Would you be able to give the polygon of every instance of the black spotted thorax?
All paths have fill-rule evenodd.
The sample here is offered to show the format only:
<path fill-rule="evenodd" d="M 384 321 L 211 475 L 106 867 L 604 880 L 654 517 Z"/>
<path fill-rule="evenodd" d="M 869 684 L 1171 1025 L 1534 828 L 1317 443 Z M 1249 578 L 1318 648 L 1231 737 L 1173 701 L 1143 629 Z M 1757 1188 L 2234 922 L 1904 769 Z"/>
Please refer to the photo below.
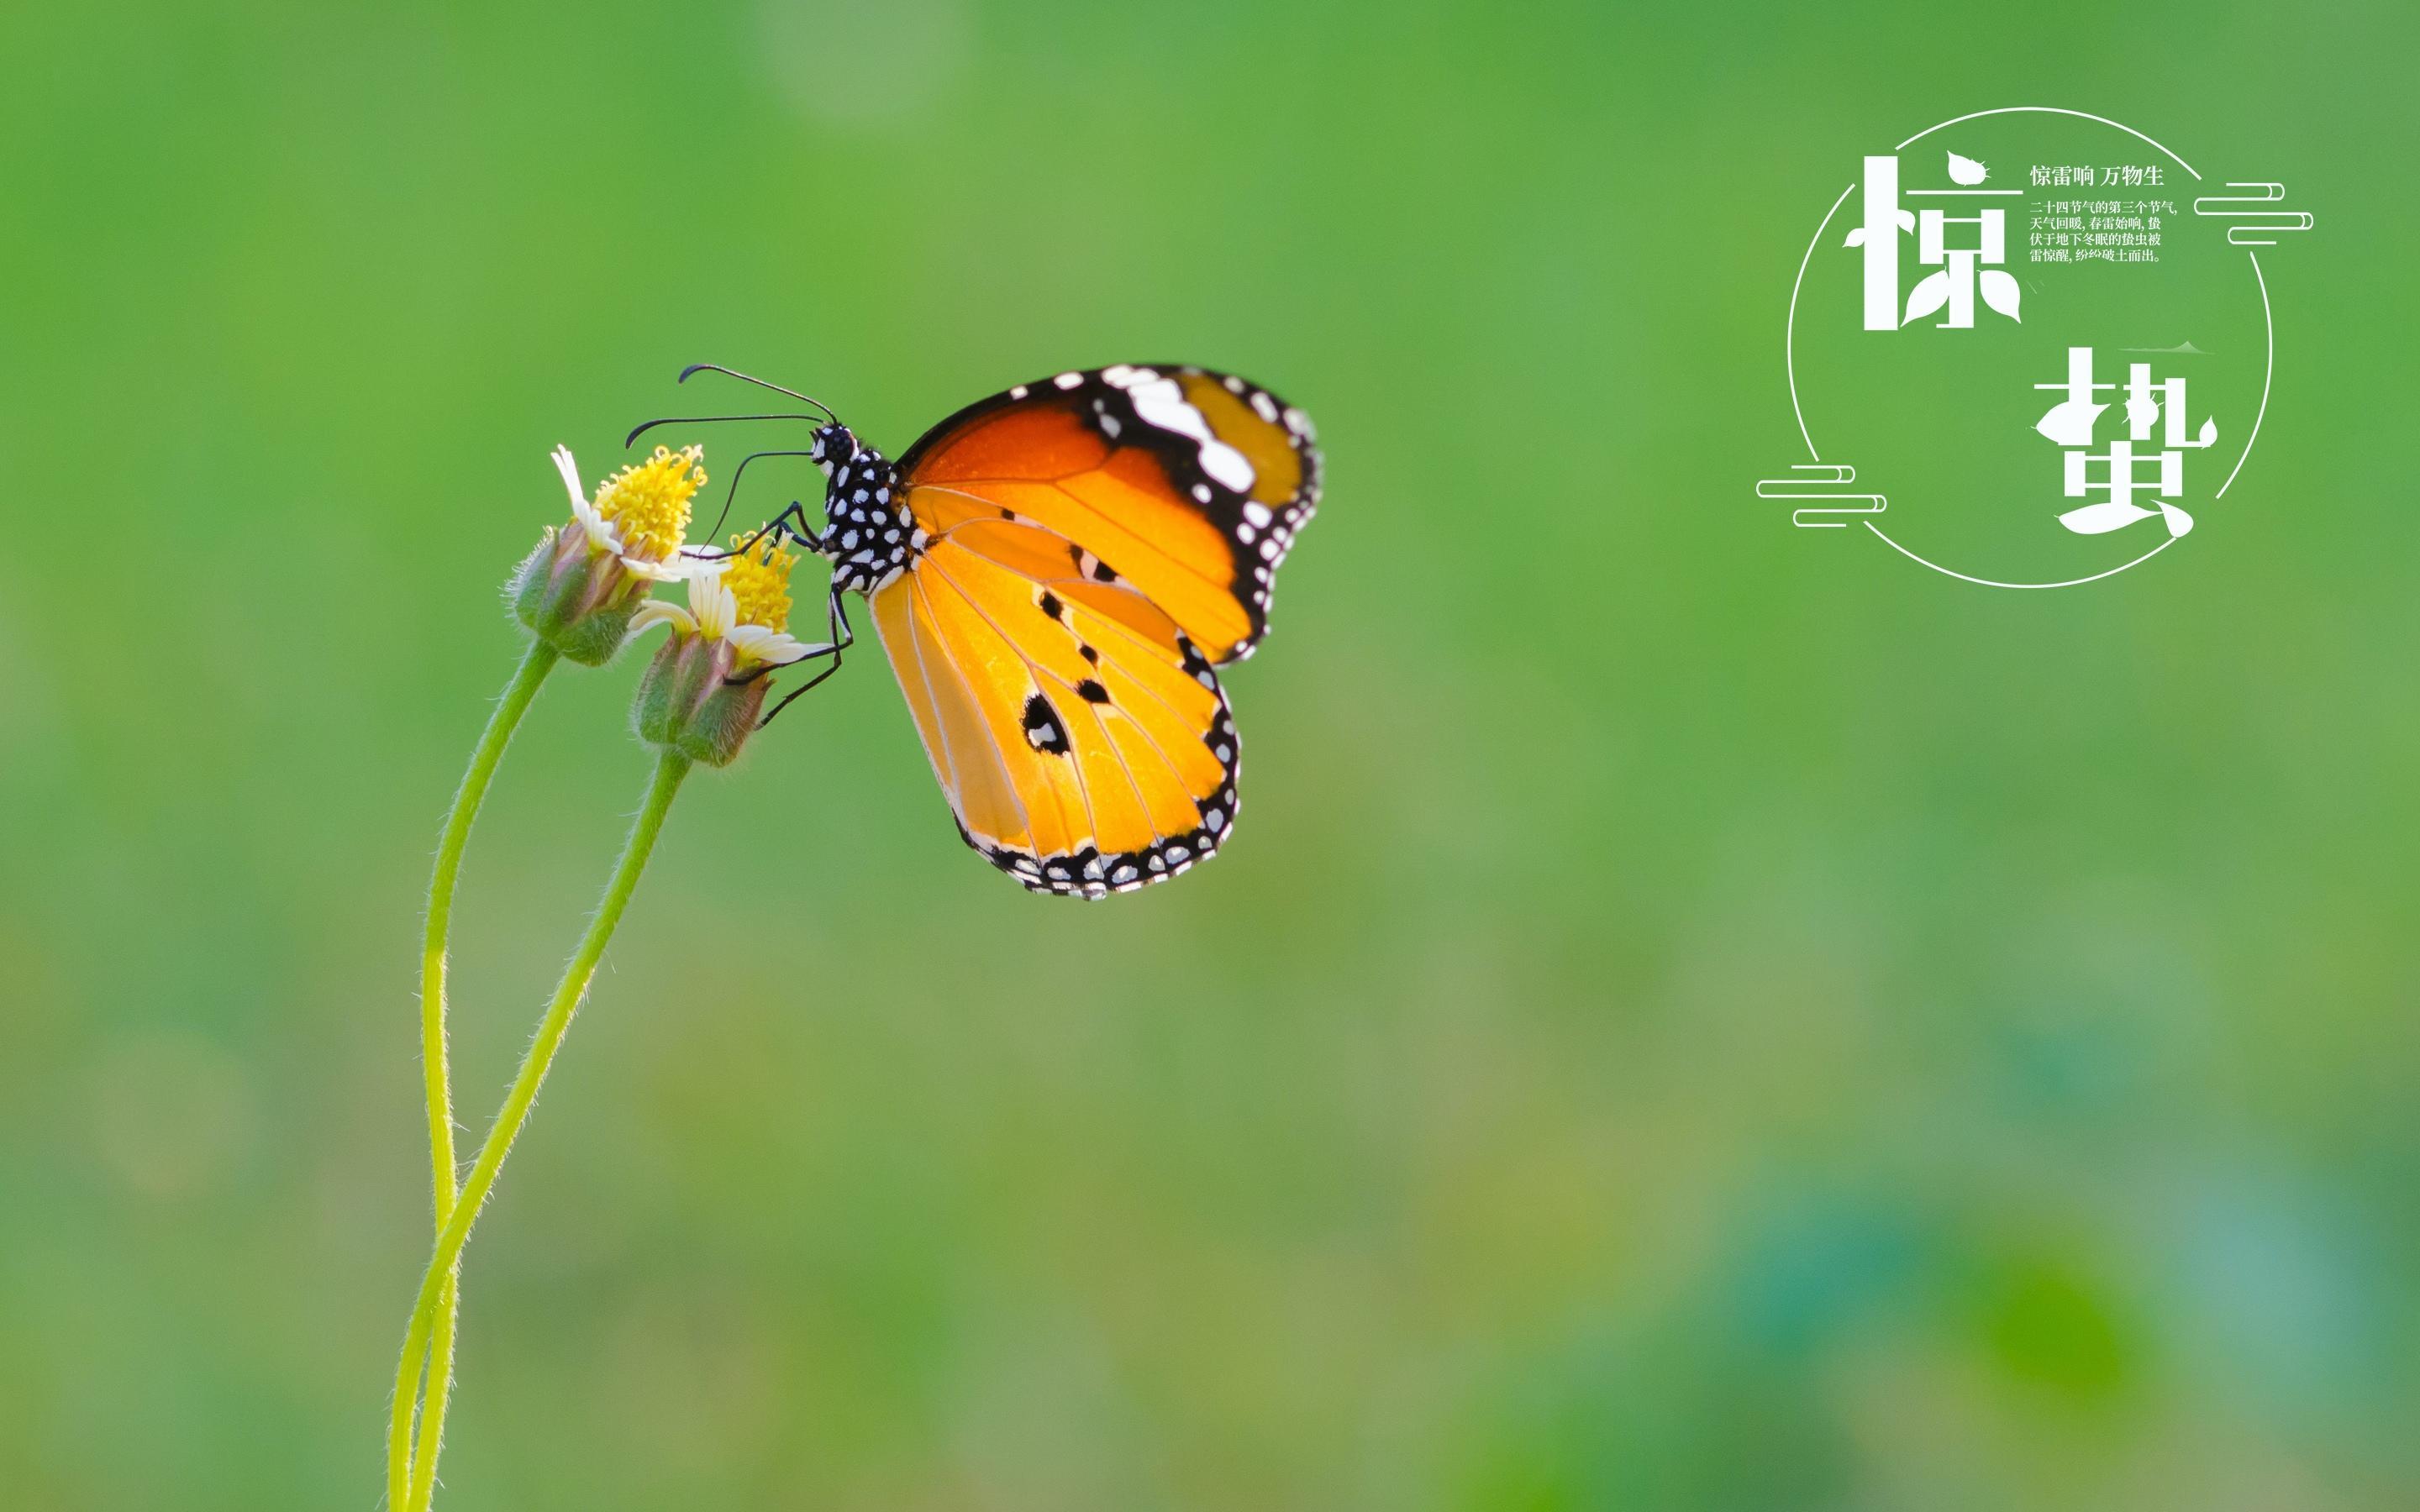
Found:
<path fill-rule="evenodd" d="M 860 441 L 845 426 L 831 423 L 815 431 L 811 455 L 827 475 L 826 521 L 817 552 L 832 563 L 832 588 L 870 594 L 896 577 L 923 550 L 926 539 L 910 516 L 902 493 L 897 465 Z"/>

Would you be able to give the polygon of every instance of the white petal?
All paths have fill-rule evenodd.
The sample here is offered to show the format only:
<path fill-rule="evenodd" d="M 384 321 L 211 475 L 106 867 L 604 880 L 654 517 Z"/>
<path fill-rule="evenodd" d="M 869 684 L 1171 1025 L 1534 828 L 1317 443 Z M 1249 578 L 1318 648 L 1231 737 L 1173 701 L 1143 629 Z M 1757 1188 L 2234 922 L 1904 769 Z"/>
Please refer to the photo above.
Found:
<path fill-rule="evenodd" d="M 615 528 L 604 519 L 582 489 L 575 461 L 567 447 L 558 445 L 551 455 L 566 486 L 575 520 L 582 529 L 593 550 L 619 555 L 623 552 L 623 545 Z"/>
<path fill-rule="evenodd" d="M 644 558 L 626 556 L 621 559 L 624 566 L 631 576 L 654 581 L 666 582 L 683 580 L 691 575 L 677 558 L 669 563 L 657 563 Z"/>
<path fill-rule="evenodd" d="M 591 503 L 574 494 L 572 503 L 576 520 L 584 532 L 593 549 L 618 555 L 623 551 L 623 546 L 613 526 L 605 520 Z"/>
<path fill-rule="evenodd" d="M 737 621 L 736 595 L 715 576 L 691 577 L 689 589 L 690 607 L 701 631 L 710 638 L 719 639 L 726 637 Z"/>
<path fill-rule="evenodd" d="M 576 509 L 585 501 L 572 453 L 566 446 L 558 445 L 551 455 Z"/>
<path fill-rule="evenodd" d="M 679 634 L 695 634 L 698 625 L 689 611 L 673 603 L 658 599 L 649 599 L 640 605 L 631 621 L 631 634 L 636 634 L 660 624 L 671 625 Z"/>
<path fill-rule="evenodd" d="M 744 657 L 775 666 L 783 665 L 799 660 L 814 649 L 799 642 L 786 633 L 753 625 L 736 626 L 725 638 Z"/>

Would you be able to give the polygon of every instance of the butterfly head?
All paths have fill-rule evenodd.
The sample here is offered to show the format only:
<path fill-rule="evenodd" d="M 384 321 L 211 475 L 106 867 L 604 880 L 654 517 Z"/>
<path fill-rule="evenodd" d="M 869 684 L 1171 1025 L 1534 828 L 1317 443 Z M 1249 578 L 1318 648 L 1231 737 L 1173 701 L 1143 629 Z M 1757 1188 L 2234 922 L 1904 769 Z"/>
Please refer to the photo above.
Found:
<path fill-rule="evenodd" d="M 854 459 L 863 449 L 851 431 L 836 420 L 819 426 L 814 433 L 810 444 L 810 455 L 830 477 L 838 467 Z"/>

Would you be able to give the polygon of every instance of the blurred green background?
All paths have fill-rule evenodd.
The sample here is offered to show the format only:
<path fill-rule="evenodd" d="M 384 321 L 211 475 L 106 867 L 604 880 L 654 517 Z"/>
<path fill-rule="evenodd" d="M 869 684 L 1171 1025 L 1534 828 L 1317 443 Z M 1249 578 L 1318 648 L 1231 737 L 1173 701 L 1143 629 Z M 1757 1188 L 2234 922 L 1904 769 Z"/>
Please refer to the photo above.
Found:
<path fill-rule="evenodd" d="M 1182 884 L 1094 907 L 1027 897 L 961 847 L 879 656 L 855 662 L 728 773 L 693 782 L 472 1251 L 446 1508 L 2362 1508 L 2420 1505 L 2420 1183 L 2413 438 L 2415 14 L 2408 4 L 1607 8 L 879 1 L 423 8 L 100 3 L 0 15 L 0 408 L 9 456 L 0 672 L 0 1504 L 32 1512 L 376 1506 L 391 1362 L 427 1242 L 413 980 L 420 901 L 440 813 L 517 645 L 497 586 L 563 501 L 545 452 L 566 440 L 597 474 L 635 419 L 745 395 L 672 388 L 683 363 L 713 358 L 813 388 L 893 451 L 957 404 L 1063 366 L 1184 358 L 1245 371 L 1313 412 L 1330 455 L 1327 504 L 1288 569 L 1271 642 L 1230 680 L 1249 757 L 1235 843 Z M 2218 177 L 2284 179 L 2320 228 L 2269 258 L 2279 384 L 2252 465 L 2184 550 L 2086 591 L 1996 594 L 1924 573 L 1859 534 L 1795 532 L 1749 486 L 1795 455 L 1779 329 L 1805 239 L 1857 157 L 1952 114 L 2060 103 L 2139 125 Z M 463 1119 L 483 1126 L 643 789 L 624 664 L 555 679 L 506 765 L 469 859 L 455 960 Z"/>

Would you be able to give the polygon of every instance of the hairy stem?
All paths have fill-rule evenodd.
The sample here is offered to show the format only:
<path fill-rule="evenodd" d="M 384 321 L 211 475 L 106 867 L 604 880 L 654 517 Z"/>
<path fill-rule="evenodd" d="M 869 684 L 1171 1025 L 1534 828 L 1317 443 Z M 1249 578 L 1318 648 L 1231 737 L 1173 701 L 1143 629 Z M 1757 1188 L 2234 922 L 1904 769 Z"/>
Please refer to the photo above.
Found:
<path fill-rule="evenodd" d="M 648 791 L 602 899 L 548 1008 L 507 1095 L 439 1234 L 415 1304 L 399 1361 L 390 1425 L 389 1474 L 391 1505 L 400 1512 L 423 1512 L 433 1494 L 442 1399 L 431 1381 L 431 1412 L 419 1436 L 427 1451 L 413 1461 L 412 1402 L 425 1365 L 434 1369 L 432 1338 L 473 1221 L 491 1192 L 500 1167 L 520 1129 L 649 857 L 673 800 L 692 764 L 675 753 L 661 756 Z"/>
<path fill-rule="evenodd" d="M 450 1092 L 446 1023 L 446 975 L 451 910 L 468 838 L 507 745 L 561 654 L 545 640 L 535 639 L 488 719 L 444 822 L 431 879 L 425 925 L 421 980 L 422 1048 L 432 1171 L 434 1227 L 441 1234 L 456 1204 L 458 1177 Z M 441 1420 L 449 1385 L 458 1300 L 450 1278 L 433 1333 L 428 1376 L 432 1399 L 427 1414 Z M 391 1484 L 390 1499 L 399 1505 L 398 1488 Z"/>

